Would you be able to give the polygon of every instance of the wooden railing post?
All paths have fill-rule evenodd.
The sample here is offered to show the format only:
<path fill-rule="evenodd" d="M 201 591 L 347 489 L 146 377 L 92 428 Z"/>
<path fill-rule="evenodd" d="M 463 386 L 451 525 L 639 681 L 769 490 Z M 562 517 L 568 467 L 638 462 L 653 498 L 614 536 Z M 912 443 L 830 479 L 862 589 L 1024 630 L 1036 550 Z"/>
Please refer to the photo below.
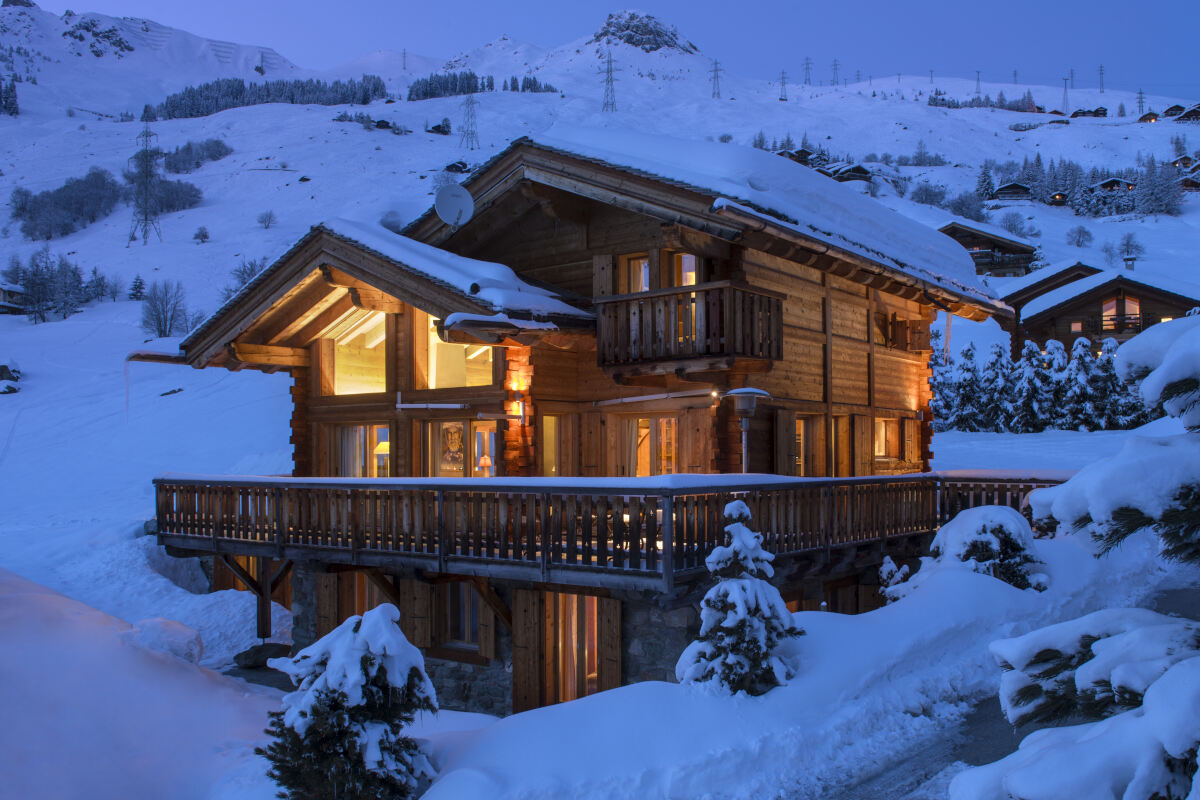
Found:
<path fill-rule="evenodd" d="M 542 579 L 544 581 L 548 580 L 548 570 L 554 538 L 550 529 L 550 497 L 549 493 L 542 493 L 541 498 L 539 520 L 539 528 L 538 545 L 540 552 L 540 564 Z"/>
<path fill-rule="evenodd" d="M 435 494 L 436 501 L 437 531 L 437 555 L 440 572 L 446 572 L 447 554 L 447 535 L 444 502 L 444 492 L 438 489 Z"/>
<path fill-rule="evenodd" d="M 673 593 L 674 583 L 674 549 L 673 545 L 674 531 L 674 495 L 662 495 L 662 522 L 660 527 L 662 539 L 662 553 L 661 562 L 663 573 L 663 583 L 664 591 L 668 594 Z M 650 547 L 654 543 L 649 543 Z"/>

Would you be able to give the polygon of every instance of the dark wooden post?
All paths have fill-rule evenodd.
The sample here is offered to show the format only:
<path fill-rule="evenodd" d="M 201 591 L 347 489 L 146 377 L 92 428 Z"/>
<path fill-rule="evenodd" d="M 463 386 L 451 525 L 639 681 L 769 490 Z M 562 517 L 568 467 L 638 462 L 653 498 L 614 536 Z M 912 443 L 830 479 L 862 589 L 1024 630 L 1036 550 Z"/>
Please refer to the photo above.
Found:
<path fill-rule="evenodd" d="M 271 577 L 269 569 L 270 560 L 263 555 L 256 558 L 257 605 L 257 635 L 260 639 L 267 640 L 271 635 L 272 630 L 271 619 Z"/>

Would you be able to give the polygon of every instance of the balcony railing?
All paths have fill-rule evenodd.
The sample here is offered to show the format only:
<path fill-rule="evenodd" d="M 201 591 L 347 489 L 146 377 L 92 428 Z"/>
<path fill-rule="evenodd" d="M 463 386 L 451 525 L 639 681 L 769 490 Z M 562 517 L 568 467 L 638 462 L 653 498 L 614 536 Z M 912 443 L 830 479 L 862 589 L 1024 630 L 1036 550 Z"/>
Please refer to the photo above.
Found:
<path fill-rule="evenodd" d="M 1161 320 L 1157 317 L 1153 318 L 1149 315 L 1135 314 L 1131 315 L 1099 315 L 1083 318 L 1082 327 L 1084 333 L 1094 335 L 1114 336 L 1124 334 L 1136 334 Z"/>
<path fill-rule="evenodd" d="M 598 332 L 597 337 L 598 361 L 601 366 L 618 366 L 650 362 L 725 357 L 782 359 L 782 295 L 725 281 L 719 281 L 691 286 L 596 298 Z"/>
<path fill-rule="evenodd" d="M 990 250 L 974 250 L 969 252 L 977 268 L 993 269 L 1006 268 L 1020 268 L 1029 267 L 1034 259 L 1034 254 L 1008 254 Z"/>
<path fill-rule="evenodd" d="M 766 548 L 782 556 L 931 533 L 961 509 L 984 504 L 1022 505 L 1031 490 L 1059 482 L 1061 476 L 928 473 L 885 477 L 810 479 L 736 475 L 676 476 L 636 479 L 373 479 L 165 476 L 155 479 L 159 543 L 197 551 L 376 566 L 406 566 L 438 571 L 565 583 L 600 583 L 650 588 L 705 575 L 704 559 L 716 544 L 724 544 L 723 506 L 733 498 L 745 500 L 753 515 L 753 528 L 763 533 Z"/>

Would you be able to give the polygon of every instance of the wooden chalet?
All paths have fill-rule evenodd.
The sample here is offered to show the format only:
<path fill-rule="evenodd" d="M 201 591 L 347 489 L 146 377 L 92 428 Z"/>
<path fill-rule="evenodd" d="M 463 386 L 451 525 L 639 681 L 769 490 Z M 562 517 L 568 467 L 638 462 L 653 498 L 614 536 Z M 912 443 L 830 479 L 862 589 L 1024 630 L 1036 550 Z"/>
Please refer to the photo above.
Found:
<path fill-rule="evenodd" d="M 1134 191 L 1136 187 L 1136 183 L 1127 179 L 1116 177 L 1111 177 L 1095 183 L 1087 187 L 1085 191 L 1114 193 L 1121 192 L 1130 192 Z"/>
<path fill-rule="evenodd" d="M 1108 112 L 1106 107 L 1101 106 L 1093 109 L 1089 109 L 1079 108 L 1070 113 L 1070 118 L 1093 117 L 1102 118 L 1106 118 Z"/>
<path fill-rule="evenodd" d="M 1069 193 L 1063 190 L 1059 190 L 1051 193 L 1047 198 L 1047 204 L 1053 206 L 1065 206 L 1069 201 Z"/>
<path fill-rule="evenodd" d="M 1174 104 L 1165 109 L 1161 116 L 1165 117 L 1175 117 L 1183 113 L 1185 109 L 1184 105 Z"/>
<path fill-rule="evenodd" d="M 1176 122 L 1200 122 L 1200 104 L 1196 104 L 1180 113 L 1176 118 Z"/>
<path fill-rule="evenodd" d="M 977 274 L 1001 277 L 1013 277 L 1027 274 L 1036 254 L 1036 246 L 1014 236 L 1006 231 L 985 224 L 962 220 L 955 220 L 937 228 L 940 232 L 953 239 L 968 251 L 974 263 Z"/>
<path fill-rule="evenodd" d="M 23 287 L 17 284 L 6 283 L 0 282 L 0 314 L 20 314 L 25 312 L 26 293 Z"/>
<path fill-rule="evenodd" d="M 1167 162 L 1171 166 L 1181 170 L 1190 170 L 1197 162 L 1192 156 L 1185 154 L 1179 156 Z"/>
<path fill-rule="evenodd" d="M 1160 116 L 1158 112 L 1148 111 L 1138 118 L 1137 122 L 1142 123 L 1153 123 L 1159 121 Z"/>
<path fill-rule="evenodd" d="M 1036 287 L 1000 288 L 1019 305 L 1013 340 L 1014 349 L 1027 338 L 1044 347 L 1049 338 L 1059 340 L 1069 349 L 1077 337 L 1087 337 L 1098 347 L 1102 339 L 1113 338 L 1120 342 L 1128 340 L 1149 326 L 1182 316 L 1200 304 L 1200 287 L 1144 271 L 1125 269 L 1100 270 L 1080 264 L 1043 283 L 1043 290 L 1031 296 Z M 1060 280 L 1070 275 L 1081 275 L 1066 284 Z"/>
<path fill-rule="evenodd" d="M 381 601 L 397 603 L 406 635 L 422 649 L 443 705 L 504 713 L 573 698 L 636 680 L 672 679 L 674 661 L 698 628 L 697 602 L 707 584 L 704 555 L 723 538 L 720 508 L 734 495 L 747 501 L 777 558 L 777 581 L 791 606 L 855 612 L 876 605 L 877 567 L 885 551 L 907 558 L 958 507 L 976 502 L 1016 502 L 1031 486 L 927 474 L 930 457 L 929 325 L 939 309 L 977 320 L 1011 313 L 977 281 L 972 263 L 957 244 L 804 167 L 749 148 L 604 131 L 520 139 L 465 179 L 476 213 L 458 228 L 427 212 L 399 233 L 344 220 L 315 227 L 183 342 L 179 356 L 131 356 L 208 367 L 285 371 L 291 376 L 293 477 L 159 476 L 156 536 L 174 553 L 211 559 L 218 585 L 241 584 L 259 595 L 259 631 L 269 630 L 270 596 L 290 601 L 298 647 Z"/>
<path fill-rule="evenodd" d="M 1011 345 L 1015 359 L 1024 343 L 1024 330 L 1021 326 L 1024 307 L 1033 300 L 1082 279 L 1103 272 L 1100 268 L 1077 261 L 1065 261 L 1040 268 L 1020 277 L 988 277 L 987 282 L 992 291 L 1014 310 L 1014 316 L 1010 323 L 1012 332 Z"/>
<path fill-rule="evenodd" d="M 1178 180 L 1182 190 L 1192 192 L 1200 191 L 1200 176 L 1194 175 L 1185 175 Z"/>
<path fill-rule="evenodd" d="M 999 200 L 1029 200 L 1032 196 L 1031 188 L 1027 185 L 1017 182 L 1011 182 L 1002 185 L 996 188 L 992 195 L 992 199 Z"/>

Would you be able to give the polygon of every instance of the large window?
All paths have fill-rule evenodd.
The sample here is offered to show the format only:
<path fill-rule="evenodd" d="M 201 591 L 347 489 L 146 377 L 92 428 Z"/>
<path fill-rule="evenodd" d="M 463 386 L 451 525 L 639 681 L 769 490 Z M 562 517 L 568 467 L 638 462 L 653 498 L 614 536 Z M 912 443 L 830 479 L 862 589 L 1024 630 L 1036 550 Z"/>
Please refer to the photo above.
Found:
<path fill-rule="evenodd" d="M 433 477 L 491 477 L 496 476 L 499 456 L 497 449 L 497 427 L 494 421 L 445 420 L 425 423 L 426 454 L 426 475 Z"/>
<path fill-rule="evenodd" d="M 386 392 L 386 315 L 381 312 L 367 312 L 353 317 L 338 331 L 333 331 L 322 347 L 322 394 L 351 395 Z"/>
<path fill-rule="evenodd" d="M 618 279 L 618 293 L 622 294 L 649 291 L 652 287 L 650 260 L 648 256 L 644 254 L 624 256 L 620 259 L 620 269 Z"/>
<path fill-rule="evenodd" d="M 899 419 L 875 419 L 874 454 L 876 459 L 899 459 L 901 454 L 900 429 Z"/>
<path fill-rule="evenodd" d="M 541 420 L 541 477 L 556 477 L 560 474 L 559 455 L 560 418 L 555 415 L 542 415 Z"/>
<path fill-rule="evenodd" d="M 390 457 L 389 429 L 387 425 L 347 425 L 334 428 L 334 461 L 333 470 L 336 477 L 388 477 L 390 473 L 389 461 Z"/>
<path fill-rule="evenodd" d="M 491 385 L 493 381 L 493 361 L 492 348 L 488 346 L 446 343 L 437 334 L 436 319 L 420 311 L 414 311 L 414 345 L 413 350 L 414 380 L 416 389 L 439 389 Z"/>
<path fill-rule="evenodd" d="M 676 420 L 672 417 L 649 417 L 645 418 L 628 418 L 624 420 L 625 439 L 623 456 L 625 467 L 625 474 L 640 477 L 676 473 Z"/>
<path fill-rule="evenodd" d="M 442 593 L 441 618 L 439 634 L 440 644 L 447 646 L 468 649 L 478 649 L 480 641 L 480 596 L 471 583 L 461 581 L 445 585 Z"/>
<path fill-rule="evenodd" d="M 600 685 L 598 597 L 573 594 L 546 592 L 546 629 L 550 634 L 547 638 L 548 682 L 546 694 L 549 702 L 564 702 L 598 692 Z"/>

